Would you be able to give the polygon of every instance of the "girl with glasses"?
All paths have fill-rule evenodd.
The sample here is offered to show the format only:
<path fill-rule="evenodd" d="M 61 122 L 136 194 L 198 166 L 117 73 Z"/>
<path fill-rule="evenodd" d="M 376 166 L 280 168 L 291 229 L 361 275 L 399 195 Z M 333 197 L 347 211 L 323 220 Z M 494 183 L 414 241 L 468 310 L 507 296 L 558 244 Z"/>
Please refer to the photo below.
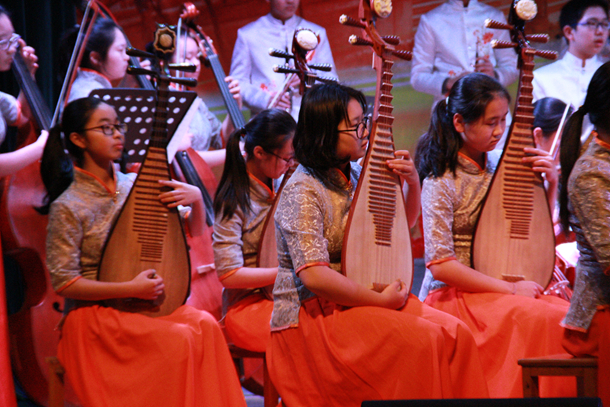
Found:
<path fill-rule="evenodd" d="M 455 318 L 426 306 L 409 293 L 403 282 L 395 281 L 380 293 L 358 284 L 341 274 L 341 251 L 347 219 L 361 168 L 355 161 L 366 153 L 368 131 L 365 125 L 364 133 L 354 132 L 364 120 L 365 98 L 361 92 L 338 84 L 316 85 L 304 95 L 294 141 L 295 155 L 300 165 L 284 187 L 275 216 L 279 266 L 273 292 L 274 306 L 271 322 L 271 343 L 267 351 L 267 361 L 271 377 L 285 405 L 360 406 L 363 400 L 381 399 L 486 397 L 488 393 L 479 362 L 475 343 L 469 329 Z M 407 192 L 408 221 L 413 226 L 419 213 L 419 179 L 408 151 L 395 151 L 396 159 L 388 160 L 388 166 L 403 182 Z"/>
<path fill-rule="evenodd" d="M 0 71 L 2 72 L 10 70 L 16 53 L 20 52 L 29 69 L 33 76 L 37 68 L 37 57 L 32 47 L 26 46 L 24 41 L 15 32 L 7 10 L 0 5 Z M 44 130 L 35 142 L 12 152 L 0 154 L 0 177 L 12 174 L 40 159 L 48 133 Z M 0 144 L 4 141 L 8 125 L 21 126 L 27 123 L 31 114 L 23 92 L 16 98 L 6 93 L 0 92 Z"/>
<path fill-rule="evenodd" d="M 47 243 L 47 262 L 54 290 L 66 298 L 65 315 L 57 354 L 81 404 L 89 406 L 127 405 L 198 406 L 225 405 L 246 406 L 222 332 L 214 318 L 206 312 L 183 305 L 168 316 L 155 318 L 102 306 L 100 301 L 113 298 L 135 298 L 153 300 L 164 293 L 163 277 L 150 270 L 143 271 L 130 281 L 116 283 L 97 281 L 97 272 L 105 240 L 133 184 L 133 178 L 115 171 L 112 163 L 122 154 L 124 139 L 114 108 L 97 98 L 90 97 L 75 100 L 66 106 L 61 124 L 52 129 L 42 160 L 41 173 L 48 192 L 46 209 L 50 210 Z M 162 182 L 173 190 L 159 195 L 159 199 L 170 207 L 202 201 L 200 193 L 190 194 L 186 185 L 172 181 Z M 191 226 L 194 220 L 203 217 L 202 205 L 194 205 L 188 219 Z"/>
<path fill-rule="evenodd" d="M 265 352 L 269 342 L 270 332 L 269 324 L 274 302 L 266 296 L 262 288 L 274 284 L 278 268 L 256 268 L 256 263 L 259 246 L 267 216 L 276 197 L 274 181 L 286 173 L 293 161 L 294 152 L 292 144 L 296 123 L 290 114 L 280 109 L 263 110 L 243 127 L 232 134 L 227 145 L 227 160 L 214 202 L 216 217 L 213 236 L 214 259 L 218 276 L 225 289 L 223 295 L 223 313 L 226 332 L 231 341 L 241 348 L 257 352 Z M 239 147 L 243 141 L 245 158 Z"/>

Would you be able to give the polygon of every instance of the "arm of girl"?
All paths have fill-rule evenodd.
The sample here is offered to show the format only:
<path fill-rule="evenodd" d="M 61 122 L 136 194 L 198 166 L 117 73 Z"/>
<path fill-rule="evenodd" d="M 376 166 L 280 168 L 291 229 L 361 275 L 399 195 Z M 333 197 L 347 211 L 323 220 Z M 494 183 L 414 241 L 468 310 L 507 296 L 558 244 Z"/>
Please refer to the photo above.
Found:
<path fill-rule="evenodd" d="M 271 268 L 261 268 L 241 267 L 225 278 L 221 280 L 222 285 L 227 288 L 252 288 L 263 287 L 274 284 L 278 269 L 277 267 Z"/>
<path fill-rule="evenodd" d="M 43 130 L 37 140 L 33 143 L 12 152 L 0 154 L 0 177 L 14 173 L 18 171 L 41 158 L 48 136 L 48 132 Z"/>
<path fill-rule="evenodd" d="M 163 279 L 158 275 L 155 274 L 155 270 L 150 269 L 141 272 L 130 281 L 124 282 L 105 282 L 83 278 L 79 278 L 67 287 L 59 292 L 59 294 L 68 298 L 80 300 L 96 301 L 117 298 L 138 298 L 146 300 L 155 300 L 163 293 L 164 287 Z"/>
<path fill-rule="evenodd" d="M 198 187 L 182 182 L 173 180 L 169 181 L 165 180 L 158 180 L 161 184 L 173 189 L 160 194 L 159 198 L 162 203 L 166 204 L 168 208 L 174 208 L 180 205 L 185 206 L 191 205 L 191 211 L 188 220 L 189 230 L 192 236 L 198 236 L 202 234 L 205 229 L 205 209 L 201 192 Z"/>
<path fill-rule="evenodd" d="M 380 293 L 367 288 L 353 281 L 334 270 L 326 266 L 313 266 L 301 270 L 298 275 L 303 283 L 309 290 L 323 298 L 341 305 L 348 306 L 377 306 L 392 309 L 398 309 L 405 305 L 409 292 L 406 285 L 398 280 L 390 284 Z"/>
<path fill-rule="evenodd" d="M 531 163 L 533 172 L 544 174 L 545 178 L 548 183 L 547 194 L 547 198 L 550 208 L 552 214 L 555 209 L 555 206 L 557 197 L 558 185 L 558 173 L 556 164 L 550 154 L 542 149 L 525 147 L 524 152 L 529 155 L 523 158 L 523 163 Z"/>
<path fill-rule="evenodd" d="M 403 184 L 403 191 L 405 194 L 405 199 L 407 210 L 407 217 L 410 228 L 414 227 L 420 214 L 421 190 L 419 176 L 414 163 L 410 156 L 410 153 L 406 150 L 398 150 L 394 153 L 397 158 L 393 160 L 388 160 L 387 163 L 389 167 L 406 185 Z"/>
<path fill-rule="evenodd" d="M 514 283 L 505 281 L 488 276 L 460 263 L 458 260 L 449 260 L 438 264 L 433 264 L 428 267 L 435 279 L 442 281 L 447 284 L 468 292 L 494 292 L 508 294 L 515 294 L 533 298 L 538 298 L 544 290 L 539 284 L 531 281 L 521 281 Z"/>

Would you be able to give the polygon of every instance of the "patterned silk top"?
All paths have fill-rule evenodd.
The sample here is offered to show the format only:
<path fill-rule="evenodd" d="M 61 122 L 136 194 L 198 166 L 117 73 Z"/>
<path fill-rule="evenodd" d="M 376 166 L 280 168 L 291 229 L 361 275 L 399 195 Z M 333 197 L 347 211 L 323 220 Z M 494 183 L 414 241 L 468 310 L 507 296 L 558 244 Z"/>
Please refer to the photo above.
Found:
<path fill-rule="evenodd" d="M 471 267 L 471 246 L 477 220 L 482 208 L 483 201 L 495 170 L 495 166 L 489 158 L 484 169 L 459 152 L 455 177 L 451 171 L 447 171 L 442 177 L 437 178 L 429 177 L 424 180 L 422 190 L 422 213 L 425 241 L 425 256 L 426 266 L 456 259 L 462 264 Z M 422 290 L 428 291 L 442 287 L 446 284 L 433 279 L 428 269 Z"/>
<path fill-rule="evenodd" d="M 569 310 L 561 325 L 567 328 L 586 332 L 598 308 L 610 306 L 610 145 L 596 138 L 575 164 L 568 181 L 570 221 L 572 229 L 575 233 L 580 257 L 577 264 L 575 285 Z"/>
<path fill-rule="evenodd" d="M 287 183 L 283 190 L 275 216 L 279 266 L 273 293 L 274 297 L 274 308 L 271 321 L 271 330 L 281 330 L 298 325 L 298 315 L 302 303 L 316 296 L 301 283 L 298 273 L 305 268 L 317 265 L 325 265 L 341 273 L 341 255 L 344 233 L 351 204 L 361 170 L 359 165 L 351 163 L 349 180 L 337 169 L 332 175 L 342 180 L 343 189 L 332 191 L 300 165 Z"/>

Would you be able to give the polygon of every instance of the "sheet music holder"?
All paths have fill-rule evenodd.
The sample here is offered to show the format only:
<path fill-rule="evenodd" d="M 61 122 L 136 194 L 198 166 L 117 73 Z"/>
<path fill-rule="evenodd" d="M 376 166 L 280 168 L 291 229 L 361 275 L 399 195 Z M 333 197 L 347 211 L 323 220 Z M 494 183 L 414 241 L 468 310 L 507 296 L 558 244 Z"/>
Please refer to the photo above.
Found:
<path fill-rule="evenodd" d="M 128 130 L 125 136 L 125 148 L 127 152 L 127 163 L 137 163 L 142 161 L 145 155 L 152 129 L 156 91 L 134 88 L 115 88 L 113 89 L 98 89 L 91 92 L 91 96 L 98 97 L 115 108 L 120 121 L 128 125 Z M 169 99 L 169 107 L 167 127 L 170 141 L 167 148 L 169 162 L 173 161 L 177 148 L 189 127 L 191 121 L 201 102 L 194 91 L 171 91 Z"/>

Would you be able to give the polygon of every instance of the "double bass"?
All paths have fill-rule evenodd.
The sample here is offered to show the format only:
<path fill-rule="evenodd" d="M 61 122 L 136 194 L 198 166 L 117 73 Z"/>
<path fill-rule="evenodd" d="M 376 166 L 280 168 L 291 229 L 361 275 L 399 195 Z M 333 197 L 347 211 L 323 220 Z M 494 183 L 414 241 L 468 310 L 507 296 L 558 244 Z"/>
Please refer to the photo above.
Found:
<path fill-rule="evenodd" d="M 394 158 L 392 102 L 392 56 L 407 60 L 411 59 L 411 53 L 394 47 L 399 44 L 399 38 L 395 36 L 380 36 L 375 26 L 377 18 L 387 18 L 391 12 L 391 0 L 360 0 L 358 21 L 343 14 L 339 20 L 342 24 L 361 28 L 363 37 L 351 36 L 350 43 L 354 45 L 368 45 L 374 49 L 374 67 L 377 73 L 377 82 L 373 120 L 373 125 L 370 135 L 369 145 L 358 184 L 349 213 L 342 250 L 342 271 L 346 276 L 362 285 L 381 291 L 388 285 L 399 279 L 410 288 L 413 278 L 413 262 L 405 199 L 400 180 L 387 166 L 386 161 Z"/>
<path fill-rule="evenodd" d="M 557 56 L 555 52 L 533 49 L 529 42 L 548 42 L 548 35 L 526 35 L 524 31 L 526 22 L 534 18 L 537 11 L 536 4 L 531 0 L 513 1 L 510 11 L 508 24 L 487 20 L 486 27 L 496 29 L 508 29 L 511 33 L 511 42 L 494 41 L 492 46 L 496 48 L 515 48 L 519 56 L 520 77 L 514 115 L 504 150 L 487 192 L 474 234 L 472 249 L 473 268 L 489 276 L 511 282 L 529 280 L 546 287 L 551 279 L 555 263 L 555 240 L 552 218 L 542 178 L 533 171 L 531 165 L 521 162 L 525 156 L 524 147 L 535 147 L 532 125 L 534 120 L 532 100 L 534 56 L 553 59 Z"/>

